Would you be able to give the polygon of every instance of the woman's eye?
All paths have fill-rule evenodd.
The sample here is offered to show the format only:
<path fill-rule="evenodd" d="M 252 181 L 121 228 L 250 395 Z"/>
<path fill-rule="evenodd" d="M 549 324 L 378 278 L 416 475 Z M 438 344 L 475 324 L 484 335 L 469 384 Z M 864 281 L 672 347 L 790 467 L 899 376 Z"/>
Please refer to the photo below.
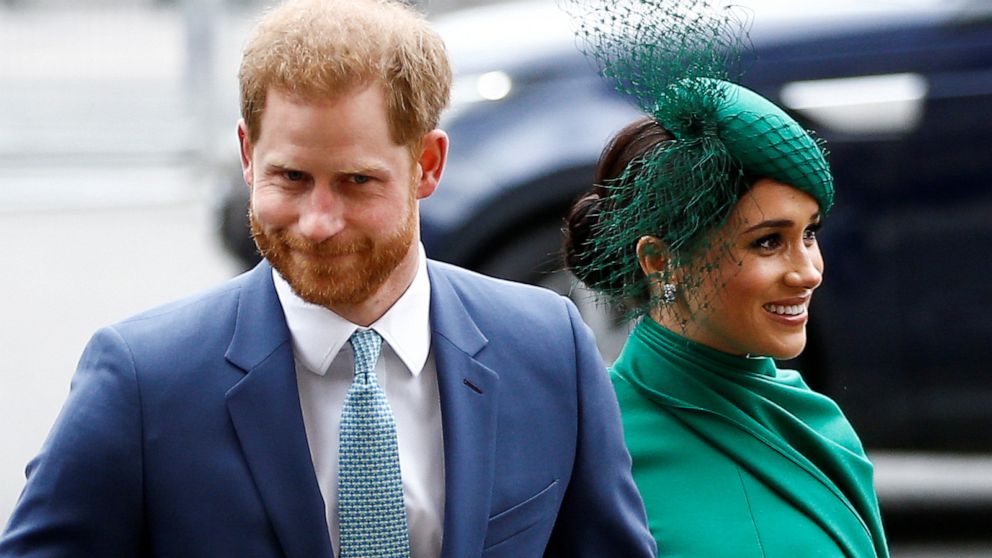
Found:
<path fill-rule="evenodd" d="M 803 239 L 808 243 L 816 242 L 817 232 L 821 228 L 821 223 L 814 223 L 809 226 L 805 229 L 803 235 Z"/>
<path fill-rule="evenodd" d="M 772 234 L 757 239 L 752 242 L 751 246 L 757 249 L 767 251 L 773 250 L 780 245 L 780 238 L 778 234 Z"/>

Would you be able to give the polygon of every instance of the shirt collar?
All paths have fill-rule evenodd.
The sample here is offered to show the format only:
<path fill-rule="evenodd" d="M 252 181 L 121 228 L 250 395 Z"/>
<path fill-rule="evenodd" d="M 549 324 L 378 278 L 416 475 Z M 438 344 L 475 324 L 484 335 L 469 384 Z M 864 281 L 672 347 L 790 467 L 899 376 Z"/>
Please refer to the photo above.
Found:
<path fill-rule="evenodd" d="M 362 328 L 324 307 L 306 302 L 297 295 L 283 277 L 273 269 L 273 280 L 291 335 L 295 358 L 309 370 L 319 375 L 324 375 L 332 362 L 354 331 Z M 412 375 L 418 375 L 426 363 L 430 348 L 430 325 L 429 321 L 430 287 L 424 248 L 420 244 L 417 271 L 409 287 L 400 297 L 370 328 L 378 333 L 403 363 Z"/>

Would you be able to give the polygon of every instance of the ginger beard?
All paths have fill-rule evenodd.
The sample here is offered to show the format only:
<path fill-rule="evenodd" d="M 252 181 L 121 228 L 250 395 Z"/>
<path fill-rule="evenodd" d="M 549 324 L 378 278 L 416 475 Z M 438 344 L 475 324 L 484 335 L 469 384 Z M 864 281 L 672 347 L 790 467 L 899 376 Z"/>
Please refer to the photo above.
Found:
<path fill-rule="evenodd" d="M 329 308 L 339 305 L 359 304 L 367 300 L 383 285 L 407 254 L 415 238 L 417 227 L 415 196 L 411 190 L 407 218 L 391 235 L 374 238 L 368 235 L 349 239 L 331 238 L 319 243 L 302 238 L 284 229 L 266 232 L 253 211 L 249 211 L 252 235 L 260 253 L 287 282 L 298 296 L 307 302 Z"/>

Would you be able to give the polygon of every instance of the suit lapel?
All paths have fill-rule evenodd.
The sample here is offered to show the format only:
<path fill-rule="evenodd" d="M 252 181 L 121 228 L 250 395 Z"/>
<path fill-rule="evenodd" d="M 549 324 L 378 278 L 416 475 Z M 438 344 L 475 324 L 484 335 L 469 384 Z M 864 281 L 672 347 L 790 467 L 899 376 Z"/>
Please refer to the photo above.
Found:
<path fill-rule="evenodd" d="M 436 358 L 442 420 L 445 473 L 445 511 L 442 558 L 451 558 L 478 555 L 481 551 L 487 527 L 493 478 L 496 423 L 496 401 L 499 378 L 495 373 L 474 358 L 488 342 L 477 326 L 441 267 L 428 261 L 431 284 L 431 315 L 432 341 Z"/>
<path fill-rule="evenodd" d="M 245 377 L 227 392 L 227 406 L 248 465 L 283 550 L 288 558 L 333 557 L 324 512 L 324 504 L 314 472 L 300 406 L 290 334 L 271 279 L 271 269 L 264 261 L 245 277 L 240 297 L 235 332 L 226 356 L 230 362 L 246 371 Z"/>

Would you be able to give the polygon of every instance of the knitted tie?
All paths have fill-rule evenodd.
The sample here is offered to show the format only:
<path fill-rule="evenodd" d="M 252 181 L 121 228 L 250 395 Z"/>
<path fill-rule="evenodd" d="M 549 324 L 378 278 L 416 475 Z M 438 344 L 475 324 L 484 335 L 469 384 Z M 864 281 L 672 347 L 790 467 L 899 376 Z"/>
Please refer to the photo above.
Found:
<path fill-rule="evenodd" d="M 381 349 L 382 339 L 374 330 L 358 330 L 351 336 L 350 341 L 354 351 L 355 377 L 347 393 L 342 412 L 340 432 L 338 485 L 338 500 L 341 558 L 408 558 L 410 554 L 406 514 L 403 497 L 395 422 L 385 394 L 377 381 L 374 369 Z"/>

